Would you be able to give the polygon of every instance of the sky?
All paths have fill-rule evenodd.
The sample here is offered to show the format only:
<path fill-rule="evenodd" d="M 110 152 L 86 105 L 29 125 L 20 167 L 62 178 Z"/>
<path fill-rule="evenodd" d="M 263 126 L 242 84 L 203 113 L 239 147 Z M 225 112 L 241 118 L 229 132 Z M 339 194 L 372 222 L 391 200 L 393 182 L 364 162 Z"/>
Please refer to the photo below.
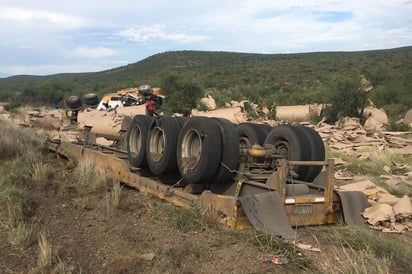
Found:
<path fill-rule="evenodd" d="M 40 75 L 75 72 L 92 72 L 105 70 L 137 62 L 157 53 L 180 50 L 226 51 L 256 53 L 296 53 L 326 51 L 357 51 L 394 48 L 412 45 L 412 0 L 290 0 L 286 1 L 268 0 L 112 0 L 72 0 L 68 1 L 48 0 L 0 0 L 0 77 L 23 74 Z"/>

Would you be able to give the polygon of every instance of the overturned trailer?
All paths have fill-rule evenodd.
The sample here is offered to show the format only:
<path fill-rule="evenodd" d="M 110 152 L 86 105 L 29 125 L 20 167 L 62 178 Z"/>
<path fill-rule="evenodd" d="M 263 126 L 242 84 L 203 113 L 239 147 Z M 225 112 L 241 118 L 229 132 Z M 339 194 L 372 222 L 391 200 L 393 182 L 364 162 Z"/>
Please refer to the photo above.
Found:
<path fill-rule="evenodd" d="M 86 161 L 103 170 L 110 170 L 118 180 L 143 192 L 147 192 L 181 207 L 199 206 L 209 211 L 211 217 L 230 228 L 241 229 L 254 228 L 263 232 L 288 238 L 296 237 L 292 227 L 298 226 L 332 224 L 342 220 L 348 224 L 361 225 L 364 221 L 360 214 L 368 205 L 365 195 L 361 192 L 339 192 L 334 189 L 334 160 L 325 160 L 325 150 L 320 136 L 313 129 L 305 127 L 285 125 L 274 127 L 251 123 L 234 124 L 222 118 L 195 117 L 191 118 L 160 116 L 154 118 L 142 115 L 136 115 L 126 131 L 120 132 L 110 147 L 96 144 L 95 140 L 98 135 L 89 128 L 85 128 L 83 140 L 76 143 L 65 142 L 58 140 L 49 140 L 48 147 L 57 153 Z"/>

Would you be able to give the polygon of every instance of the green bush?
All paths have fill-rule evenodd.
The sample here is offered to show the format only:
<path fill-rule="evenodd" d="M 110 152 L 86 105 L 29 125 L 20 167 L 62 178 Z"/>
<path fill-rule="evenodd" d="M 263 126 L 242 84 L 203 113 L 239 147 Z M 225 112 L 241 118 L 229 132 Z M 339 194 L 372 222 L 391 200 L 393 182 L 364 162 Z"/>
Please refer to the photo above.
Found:
<path fill-rule="evenodd" d="M 410 125 L 406 123 L 402 122 L 398 122 L 390 121 L 388 125 L 387 126 L 387 130 L 390 131 L 410 131 L 412 130 Z"/>

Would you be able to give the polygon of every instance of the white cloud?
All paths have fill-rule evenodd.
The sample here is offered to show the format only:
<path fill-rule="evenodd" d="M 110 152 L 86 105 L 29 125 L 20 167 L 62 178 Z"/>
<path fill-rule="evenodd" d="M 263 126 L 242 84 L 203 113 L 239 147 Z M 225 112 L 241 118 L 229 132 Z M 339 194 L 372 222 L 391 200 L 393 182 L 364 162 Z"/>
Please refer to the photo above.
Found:
<path fill-rule="evenodd" d="M 0 65 L 0 74 L 3 74 L 4 76 L 19 75 L 47 75 L 61 73 L 95 72 L 104 70 L 112 68 L 114 66 L 111 64 L 80 64 L 76 65 L 64 64 L 47 64 L 43 65 L 16 65 L 10 66 Z"/>
<path fill-rule="evenodd" d="M 92 47 L 78 46 L 74 51 L 74 55 L 78 57 L 95 58 L 103 58 L 118 55 L 118 51 L 105 47 L 100 47 L 90 48 Z"/>
<path fill-rule="evenodd" d="M 1 71 L 14 73 L 20 64 L 25 68 L 38 68 L 42 73 L 48 68 L 57 69 L 51 73 L 74 71 L 76 67 L 90 72 L 88 65 L 117 66 L 114 59 L 127 63 L 133 63 L 156 53 L 172 50 L 224 50 L 241 52 L 272 53 L 381 49 L 412 45 L 412 0 L 289 0 L 285 2 L 269 0 L 176 0 L 172 1 L 162 0 L 122 0 L 118 1 L 106 0 L 75 0 L 67 1 L 45 0 L 0 0 L 0 52 L 5 53 L 0 60 Z M 78 66 L 68 65 L 66 70 L 63 64 L 68 62 L 77 62 Z M 62 64 L 54 66 L 37 66 L 33 64 Z"/>
<path fill-rule="evenodd" d="M 139 43 L 144 43 L 156 39 L 168 40 L 170 41 L 184 43 L 196 42 L 208 39 L 205 35 L 190 35 L 182 33 L 165 33 L 165 25 L 152 25 L 150 26 L 143 26 L 139 28 L 130 28 L 120 31 L 119 35 L 131 41 Z"/>
<path fill-rule="evenodd" d="M 57 25 L 58 26 L 68 28 L 78 28 L 86 25 L 86 20 L 82 18 L 58 12 L 54 12 L 46 10 L 37 9 L 33 9 L 14 7 L 2 7 L 0 10 L 0 19 L 14 24 L 23 23 L 31 24 L 32 23 L 36 24 L 40 23 Z"/>

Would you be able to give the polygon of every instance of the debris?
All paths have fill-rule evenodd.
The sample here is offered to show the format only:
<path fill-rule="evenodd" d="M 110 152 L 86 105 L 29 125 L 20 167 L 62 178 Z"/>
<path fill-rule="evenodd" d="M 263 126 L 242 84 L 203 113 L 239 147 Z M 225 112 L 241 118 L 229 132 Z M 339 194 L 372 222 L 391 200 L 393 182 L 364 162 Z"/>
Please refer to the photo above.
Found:
<path fill-rule="evenodd" d="M 146 112 L 145 105 L 135 106 L 123 107 L 117 108 L 116 111 L 101 111 L 94 109 L 88 108 L 78 113 L 78 128 L 82 129 L 86 126 L 90 126 L 92 132 L 109 135 L 118 135 L 121 129 L 127 130 L 129 124 L 132 119 L 135 115 L 140 114 L 144 115 Z"/>
<path fill-rule="evenodd" d="M 411 109 L 407 111 L 403 119 L 403 122 L 408 124 L 412 124 L 412 109 Z"/>
<path fill-rule="evenodd" d="M 150 253 L 139 255 L 138 254 L 137 259 L 143 260 L 146 261 L 152 261 L 155 257 L 155 253 L 152 252 Z"/>
<path fill-rule="evenodd" d="M 365 209 L 365 210 L 362 214 L 367 220 L 368 218 L 368 223 L 375 226 L 380 224 L 385 221 L 394 221 L 395 217 L 392 206 L 388 205 L 390 204 L 384 204 L 378 203 L 370 207 Z"/>
<path fill-rule="evenodd" d="M 297 243 L 294 241 L 293 240 L 293 245 L 297 247 L 298 248 L 305 250 L 317 252 L 321 252 L 320 248 L 313 247 L 313 246 L 309 244 Z"/>
<path fill-rule="evenodd" d="M 279 264 L 286 264 L 290 261 L 286 258 L 280 257 L 273 256 L 275 257 L 264 257 L 263 261 L 264 263 Z"/>
<path fill-rule="evenodd" d="M 63 123 L 63 119 L 61 113 L 59 112 L 50 111 L 46 110 L 41 110 L 43 111 L 26 111 L 22 125 L 27 126 L 45 129 L 48 130 L 58 130 L 62 127 Z"/>
<path fill-rule="evenodd" d="M 406 195 L 400 199 L 398 203 L 393 206 L 394 214 L 395 212 L 395 216 L 397 219 L 401 218 L 400 219 L 412 217 L 412 206 L 411 199 Z"/>

